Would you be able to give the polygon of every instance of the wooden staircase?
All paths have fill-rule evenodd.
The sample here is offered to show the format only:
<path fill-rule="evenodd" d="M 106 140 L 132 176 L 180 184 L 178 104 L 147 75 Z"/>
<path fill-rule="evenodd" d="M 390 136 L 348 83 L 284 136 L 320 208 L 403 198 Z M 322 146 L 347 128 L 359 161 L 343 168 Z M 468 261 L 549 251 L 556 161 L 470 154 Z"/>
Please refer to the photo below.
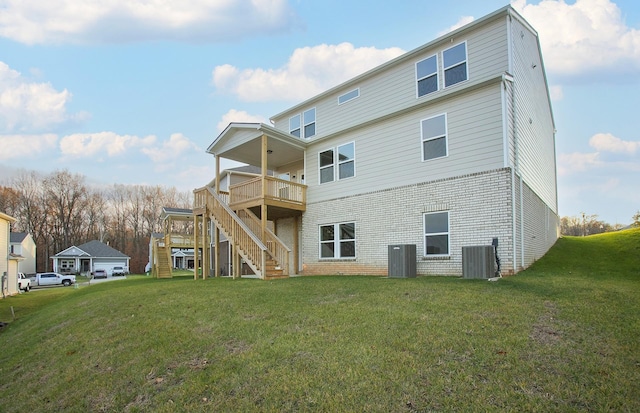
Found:
<path fill-rule="evenodd" d="M 172 278 L 172 273 L 170 261 L 169 256 L 170 251 L 168 251 L 165 245 L 160 246 L 158 242 L 156 242 L 156 263 L 155 274 L 156 278 Z"/>
<path fill-rule="evenodd" d="M 258 276 L 263 279 L 287 278 L 289 274 L 288 266 L 290 249 L 268 229 L 265 235 L 265 242 L 261 241 L 260 237 L 255 234 L 260 233 L 260 220 L 248 210 L 240 210 L 237 215 L 228 205 L 223 197 L 215 193 L 211 188 L 207 188 L 206 205 L 205 211 L 239 254 L 254 272 Z"/>

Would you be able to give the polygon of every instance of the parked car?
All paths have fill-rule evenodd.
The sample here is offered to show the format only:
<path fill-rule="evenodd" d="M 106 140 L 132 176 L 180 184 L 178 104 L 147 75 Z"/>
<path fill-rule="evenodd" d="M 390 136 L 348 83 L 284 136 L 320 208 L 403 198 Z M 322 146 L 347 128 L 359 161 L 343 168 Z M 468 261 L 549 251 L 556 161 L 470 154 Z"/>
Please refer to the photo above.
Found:
<path fill-rule="evenodd" d="M 112 276 L 122 276 L 126 275 L 126 273 L 124 267 L 120 266 L 114 266 L 112 272 Z"/>
<path fill-rule="evenodd" d="M 100 278 L 107 278 L 107 274 L 106 270 L 102 269 L 96 269 L 93 274 L 93 278 L 95 279 Z"/>
<path fill-rule="evenodd" d="M 18 272 L 18 279 L 19 289 L 24 291 L 27 292 L 31 289 L 31 280 L 27 277 L 22 272 Z"/>
<path fill-rule="evenodd" d="M 75 275 L 63 275 L 58 273 L 52 272 L 46 273 L 40 273 L 36 274 L 34 281 L 33 279 L 35 285 L 39 286 L 52 285 L 60 285 L 69 286 L 75 283 L 76 279 Z"/>

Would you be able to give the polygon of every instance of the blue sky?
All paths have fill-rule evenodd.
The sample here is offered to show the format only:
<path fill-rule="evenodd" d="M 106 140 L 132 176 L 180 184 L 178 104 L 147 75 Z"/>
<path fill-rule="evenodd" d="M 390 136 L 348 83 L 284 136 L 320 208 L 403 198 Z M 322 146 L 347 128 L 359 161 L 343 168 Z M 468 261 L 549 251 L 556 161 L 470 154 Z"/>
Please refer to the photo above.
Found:
<path fill-rule="evenodd" d="M 90 184 L 160 184 L 188 190 L 205 185 L 214 175 L 214 158 L 203 151 L 230 121 L 262 121 L 304 99 L 430 41 L 456 27 L 504 7 L 508 1 L 458 0 L 453 9 L 449 3 L 406 0 L 374 2 L 367 1 L 239 0 L 110 0 L 0 0 L 0 184 L 6 184 L 20 168 L 46 173 L 62 168 L 85 175 Z M 511 4 L 539 31 L 557 129 L 559 215 L 597 214 L 602 221 L 627 224 L 640 205 L 640 4 L 635 0 L 515 1 Z"/>

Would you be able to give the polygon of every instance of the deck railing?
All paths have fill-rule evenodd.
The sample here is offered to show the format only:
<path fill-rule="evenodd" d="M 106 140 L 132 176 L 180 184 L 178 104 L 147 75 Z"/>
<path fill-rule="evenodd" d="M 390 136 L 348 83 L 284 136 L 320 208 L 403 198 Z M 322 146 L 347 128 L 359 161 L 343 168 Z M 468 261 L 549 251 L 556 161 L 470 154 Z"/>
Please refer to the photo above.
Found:
<path fill-rule="evenodd" d="M 265 235 L 265 243 L 271 257 L 278 262 L 284 274 L 289 274 L 289 255 L 291 251 L 269 228 L 266 228 Z M 250 211 L 245 209 L 238 211 L 238 215 L 247 226 L 251 229 L 254 234 L 261 234 L 261 221 Z"/>
<path fill-rule="evenodd" d="M 262 177 L 258 177 L 230 186 L 229 191 L 230 192 L 229 205 L 234 205 L 262 199 L 267 199 L 279 201 L 296 205 L 304 205 L 306 202 L 306 185 L 284 180 L 269 176 L 264 177 L 266 182 L 264 195 L 262 192 Z"/>

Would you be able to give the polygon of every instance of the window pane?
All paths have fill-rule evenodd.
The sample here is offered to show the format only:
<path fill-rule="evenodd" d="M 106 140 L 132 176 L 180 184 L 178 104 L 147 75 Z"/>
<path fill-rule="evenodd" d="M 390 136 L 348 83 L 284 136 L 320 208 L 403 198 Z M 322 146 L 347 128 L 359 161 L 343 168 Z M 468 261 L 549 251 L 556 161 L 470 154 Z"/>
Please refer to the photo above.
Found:
<path fill-rule="evenodd" d="M 297 137 L 300 137 L 300 129 L 295 129 L 290 132 L 291 134 Z"/>
<path fill-rule="evenodd" d="M 330 182 L 334 180 L 334 169 L 332 165 L 331 167 L 327 167 L 320 170 L 320 182 L 323 183 Z"/>
<path fill-rule="evenodd" d="M 345 224 L 340 224 L 340 239 L 343 240 L 350 240 L 355 239 L 355 223 L 347 223 Z"/>
<path fill-rule="evenodd" d="M 433 255 L 447 254 L 449 253 L 448 248 L 448 235 L 437 235 L 433 236 L 425 236 L 426 242 L 426 247 L 427 245 L 426 251 L 427 255 Z"/>
<path fill-rule="evenodd" d="M 427 160 L 446 156 L 446 138 L 443 137 L 426 141 L 423 142 L 423 160 Z"/>
<path fill-rule="evenodd" d="M 312 123 L 308 125 L 305 125 L 304 130 L 304 136 L 305 138 L 309 138 L 315 135 L 315 123 Z"/>
<path fill-rule="evenodd" d="M 340 257 L 355 257 L 355 241 L 344 241 L 340 243 Z"/>
<path fill-rule="evenodd" d="M 335 239 L 334 236 L 334 225 L 329 225 L 325 226 L 321 226 L 321 241 L 332 241 Z"/>
<path fill-rule="evenodd" d="M 434 233 L 440 233 L 449 231 L 448 224 L 448 212 L 443 212 L 439 213 L 435 213 L 425 214 L 424 218 L 425 226 L 425 234 Z"/>
<path fill-rule="evenodd" d="M 315 109 L 316 108 L 305 111 L 303 114 L 304 122 L 305 126 L 306 125 L 310 123 L 315 122 L 315 118 L 316 114 Z"/>
<path fill-rule="evenodd" d="M 428 119 L 422 121 L 422 135 L 423 139 L 427 139 L 446 135 L 446 123 L 444 114 L 439 116 Z"/>
<path fill-rule="evenodd" d="M 329 150 L 320 153 L 320 167 L 329 166 L 329 165 L 333 165 L 334 162 L 333 157 L 333 150 Z"/>
<path fill-rule="evenodd" d="M 332 242 L 330 243 L 322 243 L 321 246 L 321 257 L 324 258 L 332 258 L 335 256 L 334 253 L 334 243 Z"/>
<path fill-rule="evenodd" d="M 445 86 L 450 86 L 454 84 L 458 83 L 467 79 L 466 70 L 466 63 L 464 63 L 449 69 L 445 70 Z"/>
<path fill-rule="evenodd" d="M 354 169 L 355 163 L 354 161 L 348 161 L 350 162 L 343 163 L 339 165 L 339 179 L 343 179 L 347 178 L 352 177 L 355 175 Z"/>
<path fill-rule="evenodd" d="M 443 54 L 443 59 L 444 67 L 447 68 L 462 62 L 466 60 L 466 47 L 464 42 L 458 45 L 444 51 Z"/>
<path fill-rule="evenodd" d="M 338 101 L 339 104 L 342 104 L 348 102 L 348 101 L 356 98 L 359 97 L 359 89 L 356 89 L 352 91 L 339 96 Z"/>
<path fill-rule="evenodd" d="M 431 56 L 433 57 L 428 58 L 417 63 L 416 67 L 417 79 L 421 79 L 432 74 L 436 73 L 437 69 L 437 61 L 436 56 Z"/>
<path fill-rule="evenodd" d="M 343 161 L 354 158 L 354 145 L 355 144 L 352 143 L 344 145 L 338 147 L 338 157 L 339 161 Z"/>
<path fill-rule="evenodd" d="M 300 129 L 301 124 L 300 123 L 300 115 L 296 115 L 296 116 L 290 118 L 289 123 L 289 130 L 292 131 L 298 129 Z"/>
<path fill-rule="evenodd" d="M 418 82 L 418 97 L 437 91 L 438 87 L 437 82 L 437 76 L 435 73 L 434 75 L 423 79 Z"/>

